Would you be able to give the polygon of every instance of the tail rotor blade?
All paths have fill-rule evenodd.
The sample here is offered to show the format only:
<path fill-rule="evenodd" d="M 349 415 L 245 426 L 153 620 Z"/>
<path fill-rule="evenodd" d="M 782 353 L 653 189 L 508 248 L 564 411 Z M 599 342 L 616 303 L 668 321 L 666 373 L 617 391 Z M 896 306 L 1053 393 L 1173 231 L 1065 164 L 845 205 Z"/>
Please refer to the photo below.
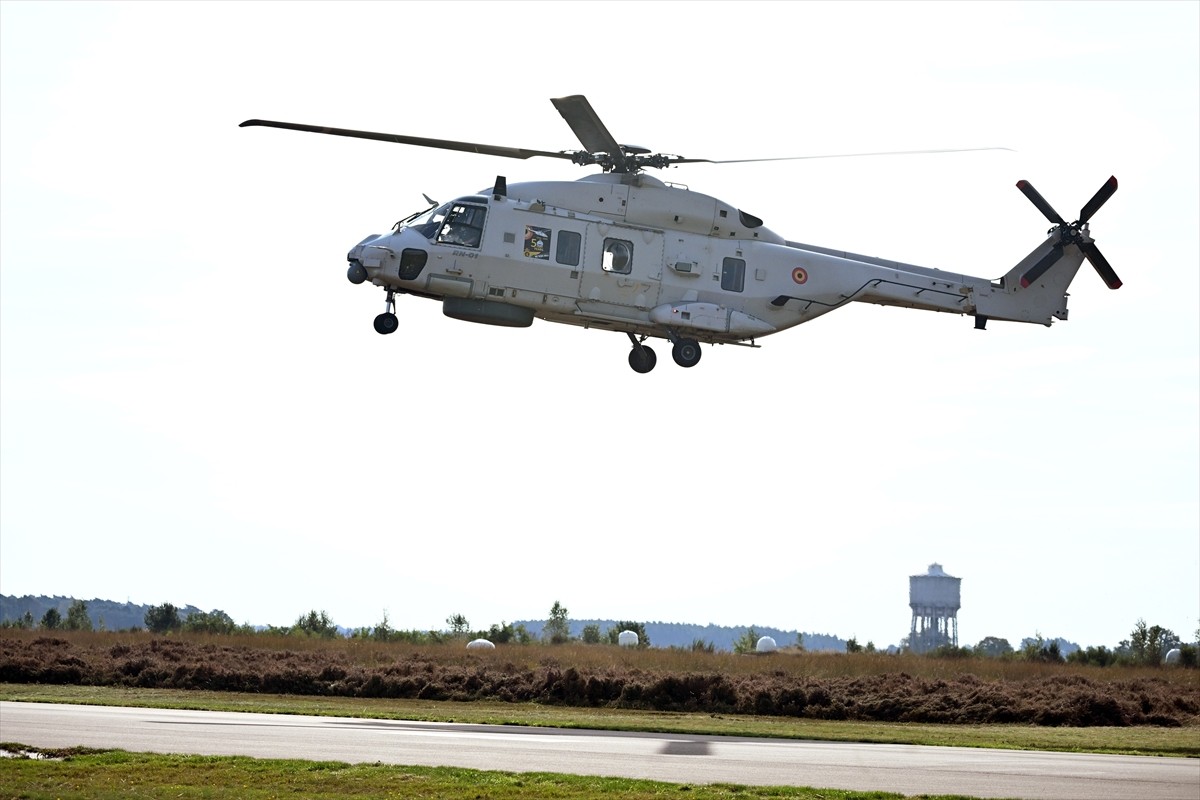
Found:
<path fill-rule="evenodd" d="M 1066 225 L 1065 221 L 1028 181 L 1024 180 L 1019 180 L 1016 185 L 1019 190 L 1028 198 L 1049 221 L 1057 225 Z"/>
<path fill-rule="evenodd" d="M 1122 282 L 1108 262 L 1092 241 L 1079 244 L 1086 257 L 1109 288 L 1114 290 L 1122 287 Z"/>
<path fill-rule="evenodd" d="M 1115 176 L 1111 176 L 1100 189 L 1083 208 L 1080 213 L 1079 223 L 1086 223 L 1095 213 L 1112 195 L 1118 188 L 1117 180 Z"/>
<path fill-rule="evenodd" d="M 1020 279 L 1020 284 L 1022 288 L 1027 288 L 1035 281 L 1039 278 L 1063 256 L 1063 246 L 1060 244 L 1054 244 L 1048 253 L 1044 256 L 1028 270 Z"/>

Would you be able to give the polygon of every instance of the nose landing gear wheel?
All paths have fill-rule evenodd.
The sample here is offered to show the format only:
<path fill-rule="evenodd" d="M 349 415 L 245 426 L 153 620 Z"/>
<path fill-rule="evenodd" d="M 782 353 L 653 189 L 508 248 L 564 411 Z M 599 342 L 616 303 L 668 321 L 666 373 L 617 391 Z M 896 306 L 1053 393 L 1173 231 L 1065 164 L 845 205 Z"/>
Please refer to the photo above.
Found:
<path fill-rule="evenodd" d="M 689 368 L 697 364 L 700 360 L 702 353 L 699 343 L 693 339 L 680 339 L 673 344 L 672 353 L 673 358 L 678 365 L 682 367 Z"/>
<path fill-rule="evenodd" d="M 377 316 L 374 320 L 374 328 L 378 334 L 385 335 L 393 333 L 398 329 L 398 319 L 394 313 L 386 312 Z"/>
<path fill-rule="evenodd" d="M 650 372 L 656 366 L 656 354 L 652 349 L 646 346 L 638 344 L 634 346 L 630 353 L 628 358 L 630 367 L 636 372 L 643 374 Z"/>

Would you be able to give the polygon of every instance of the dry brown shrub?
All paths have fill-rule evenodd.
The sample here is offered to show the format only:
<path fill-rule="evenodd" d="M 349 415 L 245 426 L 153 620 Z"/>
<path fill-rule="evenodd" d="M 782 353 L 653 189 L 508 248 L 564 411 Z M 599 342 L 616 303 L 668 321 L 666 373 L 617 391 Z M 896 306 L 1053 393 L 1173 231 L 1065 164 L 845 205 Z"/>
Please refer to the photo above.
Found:
<path fill-rule="evenodd" d="M 226 637 L 75 632 L 49 637 L 34 632 L 8 630 L 0 634 L 0 681 L 15 683 L 63 683 L 355 697 L 413 698 L 454 701 L 491 700 L 584 706 L 900 722 L 980 723 L 1021 723 L 1056 726 L 1200 725 L 1200 694 L 1196 670 L 1139 669 L 976 660 L 944 660 L 874 654 L 781 653 L 768 657 L 575 645 L 557 647 L 508 645 L 489 652 L 467 652 L 462 644 L 424 645 L 261 636 Z"/>

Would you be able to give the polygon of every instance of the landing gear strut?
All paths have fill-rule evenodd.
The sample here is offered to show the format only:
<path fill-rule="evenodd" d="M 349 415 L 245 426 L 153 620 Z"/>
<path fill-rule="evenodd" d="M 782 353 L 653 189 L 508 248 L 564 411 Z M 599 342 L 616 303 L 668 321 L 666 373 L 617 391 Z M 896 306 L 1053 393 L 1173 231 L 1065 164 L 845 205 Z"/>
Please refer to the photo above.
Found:
<path fill-rule="evenodd" d="M 636 372 L 644 374 L 650 372 L 656 364 L 656 354 L 651 348 L 642 344 L 645 338 L 637 339 L 633 333 L 627 333 L 633 346 L 628 358 L 630 367 Z"/>
<path fill-rule="evenodd" d="M 393 291 L 388 291 L 385 308 L 385 312 L 375 317 L 374 322 L 374 327 L 377 333 L 384 335 L 394 333 L 398 328 L 398 319 L 394 312 L 395 306 Z"/>

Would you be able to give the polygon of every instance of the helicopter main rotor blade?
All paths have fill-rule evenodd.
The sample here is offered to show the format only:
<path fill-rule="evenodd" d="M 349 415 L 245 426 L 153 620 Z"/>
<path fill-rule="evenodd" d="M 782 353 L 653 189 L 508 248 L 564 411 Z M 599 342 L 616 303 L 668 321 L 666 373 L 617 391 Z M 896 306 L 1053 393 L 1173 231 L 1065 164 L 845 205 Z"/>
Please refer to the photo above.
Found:
<path fill-rule="evenodd" d="M 520 159 L 527 159 L 533 157 L 547 157 L 572 160 L 574 156 L 570 153 L 545 151 L 411 136 L 336 128 L 265 120 L 252 119 L 242 122 L 238 127 L 262 126 L 316 133 L 442 149 Z"/>
<path fill-rule="evenodd" d="M 1088 222 L 1094 214 L 1112 195 L 1117 189 L 1117 179 L 1113 175 L 1106 182 L 1081 210 L 1079 220 L 1080 224 Z"/>
<path fill-rule="evenodd" d="M 561 98 L 552 98 L 551 101 L 575 134 L 588 153 L 602 152 L 614 156 L 621 154 L 622 148 L 600 119 L 584 95 L 574 95 Z"/>
<path fill-rule="evenodd" d="M 960 148 L 896 151 L 867 152 L 811 155 L 790 157 L 757 158 L 751 159 L 730 159 L 722 160 L 695 158 L 670 157 L 670 164 L 687 163 L 712 163 L 716 164 L 770 162 L 782 161 L 863 157 L 905 155 L 912 155 L 999 150 L 1012 151 L 1011 148 L 999 147 L 982 147 L 980 148 Z"/>

